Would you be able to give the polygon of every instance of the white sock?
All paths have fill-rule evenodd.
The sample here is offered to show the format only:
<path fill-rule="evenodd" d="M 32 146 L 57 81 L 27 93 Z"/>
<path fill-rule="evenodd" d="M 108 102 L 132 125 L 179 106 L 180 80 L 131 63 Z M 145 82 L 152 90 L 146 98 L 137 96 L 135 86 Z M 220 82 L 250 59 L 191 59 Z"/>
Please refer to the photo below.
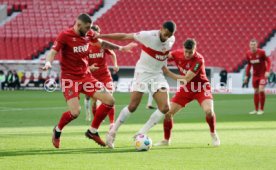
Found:
<path fill-rule="evenodd" d="M 61 131 L 58 127 L 57 125 L 55 129 L 57 132 L 61 132 Z"/>
<path fill-rule="evenodd" d="M 147 106 L 152 106 L 153 98 L 153 97 L 151 93 L 147 94 L 149 95 L 148 98 Z"/>
<path fill-rule="evenodd" d="M 138 134 L 147 134 L 149 130 L 159 122 L 164 116 L 164 114 L 157 109 L 151 116 L 149 119 L 139 131 Z"/>
<path fill-rule="evenodd" d="M 84 104 L 85 108 L 84 106 L 86 113 L 90 111 L 91 106 L 90 97 L 88 100 L 85 96 L 84 100 Z"/>
<path fill-rule="evenodd" d="M 131 114 L 132 113 L 128 110 L 128 106 L 126 106 L 126 107 L 122 109 L 114 125 L 111 130 L 113 132 L 117 132 L 119 128 L 127 119 Z"/>
<path fill-rule="evenodd" d="M 109 127 L 109 131 L 110 130 L 113 128 L 114 124 L 115 123 L 110 123 Z"/>
<path fill-rule="evenodd" d="M 90 127 L 89 130 L 91 133 L 97 133 L 98 130 L 96 128 Z"/>

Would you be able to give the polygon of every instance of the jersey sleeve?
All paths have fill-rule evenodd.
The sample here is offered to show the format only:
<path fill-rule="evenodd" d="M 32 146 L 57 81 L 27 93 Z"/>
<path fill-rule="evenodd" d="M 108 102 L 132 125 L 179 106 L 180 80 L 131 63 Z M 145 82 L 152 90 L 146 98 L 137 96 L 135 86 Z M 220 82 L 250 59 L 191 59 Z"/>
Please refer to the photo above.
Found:
<path fill-rule="evenodd" d="M 176 60 L 178 51 L 176 49 L 175 51 L 171 51 L 170 54 L 171 54 L 171 58 L 168 59 L 168 62 L 172 62 Z"/>
<path fill-rule="evenodd" d="M 192 65 L 189 70 L 196 74 L 198 74 L 202 67 L 204 63 L 203 60 L 198 60 L 196 61 L 192 64 Z"/>
<path fill-rule="evenodd" d="M 142 44 L 147 44 L 149 42 L 150 36 L 150 32 L 148 31 L 141 31 L 137 33 L 134 33 L 134 39 Z"/>
<path fill-rule="evenodd" d="M 53 46 L 52 45 L 52 49 L 56 50 L 54 51 L 59 51 L 60 49 L 64 47 L 66 41 L 66 37 L 64 33 L 65 32 L 61 32 L 56 39 Z"/>
<path fill-rule="evenodd" d="M 93 63 L 92 59 L 88 59 L 88 66 L 91 66 L 94 62 Z"/>

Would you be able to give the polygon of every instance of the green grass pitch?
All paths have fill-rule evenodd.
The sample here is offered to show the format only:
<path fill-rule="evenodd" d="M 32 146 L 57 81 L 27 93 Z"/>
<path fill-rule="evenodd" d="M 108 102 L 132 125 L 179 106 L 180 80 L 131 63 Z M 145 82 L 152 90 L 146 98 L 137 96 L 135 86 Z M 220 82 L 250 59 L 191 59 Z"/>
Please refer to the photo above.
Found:
<path fill-rule="evenodd" d="M 59 150 L 53 148 L 51 142 L 52 127 L 58 122 L 62 112 L 66 111 L 66 105 L 61 92 L 49 93 L 42 91 L 11 91 L 7 92 L 0 92 L 0 170 L 13 169 L 59 169 L 87 169 L 91 170 L 96 169 L 128 169 L 155 169 L 159 170 L 164 169 L 193 169 L 276 169 L 276 95 L 267 95 L 265 114 L 260 116 L 247 114 L 253 107 L 252 95 L 215 95 L 215 109 L 217 116 L 217 130 L 221 139 L 221 146 L 217 148 L 209 146 L 211 140 L 209 133 L 208 126 L 205 122 L 205 115 L 197 103 L 193 102 L 175 116 L 175 123 L 172 138 L 172 145 L 168 147 L 154 147 L 148 152 L 135 152 L 132 137 L 149 117 L 153 110 L 145 110 L 146 95 L 138 109 L 121 128 L 117 136 L 116 144 L 117 148 L 113 150 L 101 148 L 93 142 L 85 138 L 84 133 L 91 123 L 85 121 L 85 115 L 83 111 L 77 119 L 64 128 L 61 140 L 61 146 Z M 124 93 L 115 93 L 117 114 L 129 102 L 129 94 Z M 149 135 L 154 143 L 163 138 L 163 129 L 161 123 L 150 131 Z M 100 127 L 100 134 L 103 139 L 108 129 L 108 120 Z M 83 106 L 83 94 L 80 102 Z"/>

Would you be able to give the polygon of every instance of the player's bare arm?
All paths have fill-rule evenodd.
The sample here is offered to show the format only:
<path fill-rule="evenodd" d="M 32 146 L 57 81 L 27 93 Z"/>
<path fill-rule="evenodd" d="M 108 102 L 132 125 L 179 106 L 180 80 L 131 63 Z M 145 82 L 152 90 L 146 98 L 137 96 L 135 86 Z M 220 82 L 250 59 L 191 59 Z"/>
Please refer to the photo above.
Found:
<path fill-rule="evenodd" d="M 173 57 L 170 51 L 169 54 L 167 56 L 168 59 L 172 59 Z"/>
<path fill-rule="evenodd" d="M 268 57 L 266 57 L 266 67 L 265 78 L 268 78 L 270 74 L 271 62 L 270 58 Z"/>
<path fill-rule="evenodd" d="M 46 57 L 46 61 L 44 67 L 43 65 L 42 70 L 45 70 L 46 71 L 52 67 L 51 63 L 53 62 L 54 58 L 57 53 L 57 51 L 53 49 L 51 49 L 49 53 Z"/>
<path fill-rule="evenodd" d="M 114 33 L 110 34 L 104 34 L 96 35 L 96 38 L 104 38 L 116 40 L 134 40 L 134 33 Z"/>
<path fill-rule="evenodd" d="M 132 42 L 124 46 L 122 46 L 109 42 L 104 40 L 98 39 L 98 42 L 97 43 L 93 43 L 99 46 L 104 49 L 115 50 L 119 50 L 125 52 L 130 52 L 130 53 L 132 52 L 132 48 L 136 47 L 139 44 Z"/>
<path fill-rule="evenodd" d="M 185 76 L 179 75 L 172 72 L 171 72 L 165 65 L 162 69 L 164 73 L 165 74 L 169 77 L 177 81 L 177 80 L 180 81 L 184 82 L 186 84 L 192 80 L 196 75 L 195 73 L 189 70 L 186 74 Z"/>
<path fill-rule="evenodd" d="M 247 83 L 248 82 L 248 78 L 250 73 L 251 67 L 252 66 L 249 60 L 247 67 L 246 68 L 246 74 L 244 79 L 244 83 Z"/>
<path fill-rule="evenodd" d="M 114 51 L 113 50 L 109 50 L 109 51 L 111 55 L 110 55 L 112 62 L 114 66 L 113 70 L 116 72 L 120 71 L 119 70 L 119 67 L 117 61 L 117 57 Z"/>

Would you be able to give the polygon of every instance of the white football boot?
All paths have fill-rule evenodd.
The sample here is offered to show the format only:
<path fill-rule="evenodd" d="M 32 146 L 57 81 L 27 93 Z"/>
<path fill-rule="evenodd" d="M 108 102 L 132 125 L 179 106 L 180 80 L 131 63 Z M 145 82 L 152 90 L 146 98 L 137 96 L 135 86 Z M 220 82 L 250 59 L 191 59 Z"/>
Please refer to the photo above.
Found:
<path fill-rule="evenodd" d="M 264 113 L 264 111 L 263 110 L 259 110 L 257 113 L 257 115 L 263 115 Z"/>
<path fill-rule="evenodd" d="M 248 113 L 251 115 L 256 114 L 257 114 L 258 111 L 254 110 Z"/>
<path fill-rule="evenodd" d="M 172 143 L 171 142 L 170 140 L 165 140 L 165 139 L 153 145 L 154 146 L 168 146 Z"/>
<path fill-rule="evenodd" d="M 217 133 L 211 133 L 212 143 L 213 146 L 216 147 L 220 146 L 220 141 L 219 137 Z"/>
<path fill-rule="evenodd" d="M 115 148 L 114 141 L 115 141 L 116 133 L 111 131 L 109 131 L 106 136 L 106 146 L 107 144 L 108 148 L 113 149 Z"/>

